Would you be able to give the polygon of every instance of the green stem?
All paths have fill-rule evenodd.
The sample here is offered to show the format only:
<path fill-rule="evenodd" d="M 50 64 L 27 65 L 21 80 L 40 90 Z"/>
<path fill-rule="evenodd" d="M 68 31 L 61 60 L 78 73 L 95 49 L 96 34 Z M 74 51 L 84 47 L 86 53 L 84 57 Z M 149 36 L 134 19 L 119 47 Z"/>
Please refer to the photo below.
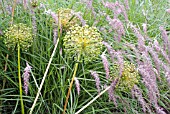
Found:
<path fill-rule="evenodd" d="M 78 55 L 78 60 L 76 61 L 78 61 L 75 65 L 74 74 L 73 72 L 72 80 L 70 84 L 70 85 L 67 95 L 64 107 L 63 113 L 61 114 L 65 114 L 66 109 L 68 102 L 68 101 L 72 87 L 74 81 L 74 77 L 75 78 L 78 67 L 78 63 L 80 60 L 81 54 Z"/>
<path fill-rule="evenodd" d="M 19 84 L 20 96 L 21 106 L 22 114 L 24 114 L 24 107 L 22 95 L 22 87 L 21 80 L 20 67 L 20 44 L 18 42 L 18 74 Z"/>

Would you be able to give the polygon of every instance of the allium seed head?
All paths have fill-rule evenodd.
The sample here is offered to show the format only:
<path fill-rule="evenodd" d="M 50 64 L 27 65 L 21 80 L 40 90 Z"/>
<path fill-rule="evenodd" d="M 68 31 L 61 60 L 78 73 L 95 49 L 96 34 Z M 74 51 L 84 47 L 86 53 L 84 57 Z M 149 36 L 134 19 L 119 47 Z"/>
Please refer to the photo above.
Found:
<path fill-rule="evenodd" d="M 124 91 L 128 91 L 132 89 L 134 85 L 138 83 L 139 77 L 138 71 L 136 70 L 135 65 L 126 61 L 124 61 L 124 67 L 122 71 L 122 75 L 119 81 L 119 83 L 116 87 L 116 88 L 121 90 Z M 116 64 L 114 67 L 114 72 L 116 73 L 113 73 L 113 77 L 116 78 L 114 77 L 119 77 L 119 71 L 118 73 L 119 69 L 119 65 Z"/>
<path fill-rule="evenodd" d="M 56 14 L 57 14 L 59 21 L 58 19 L 59 23 L 57 23 L 61 26 L 63 27 L 61 28 L 67 29 L 72 26 L 76 24 L 79 24 L 80 22 L 80 20 L 75 16 L 73 12 L 74 12 L 74 11 L 68 8 L 62 8 L 58 9 Z"/>
<path fill-rule="evenodd" d="M 19 43 L 21 47 L 21 49 L 26 50 L 30 47 L 33 41 L 32 32 L 31 33 L 31 28 L 28 27 L 24 24 L 21 23 L 13 25 L 6 30 L 4 36 L 5 34 L 4 42 L 8 48 L 14 49 L 17 44 Z"/>
<path fill-rule="evenodd" d="M 81 54 L 83 56 L 85 63 L 89 62 L 93 60 L 98 56 L 99 56 L 102 50 L 102 40 L 101 36 L 96 27 L 89 27 L 88 25 L 81 27 L 77 25 L 71 27 L 65 36 L 63 40 L 64 42 L 65 50 L 66 54 L 70 55 L 77 54 Z"/>

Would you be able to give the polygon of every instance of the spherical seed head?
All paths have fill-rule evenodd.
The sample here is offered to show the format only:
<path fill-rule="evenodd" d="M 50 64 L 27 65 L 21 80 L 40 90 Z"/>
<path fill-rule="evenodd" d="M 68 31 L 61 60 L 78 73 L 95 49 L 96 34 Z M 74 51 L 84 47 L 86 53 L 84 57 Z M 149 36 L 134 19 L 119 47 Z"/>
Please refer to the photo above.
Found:
<path fill-rule="evenodd" d="M 5 36 L 4 41 L 4 42 L 8 48 L 14 49 L 17 44 L 19 43 L 21 47 L 21 49 L 26 50 L 30 47 L 33 41 L 32 32 L 31 33 L 31 28 L 28 27 L 24 24 L 21 23 L 13 25 L 6 30 L 4 36 Z"/>
<path fill-rule="evenodd" d="M 57 14 L 59 19 L 58 18 L 59 22 L 58 24 L 61 26 L 63 27 L 61 28 L 68 29 L 70 27 L 76 25 L 74 24 L 79 24 L 80 22 L 80 20 L 75 16 L 74 16 L 73 12 L 74 11 L 68 8 L 61 8 L 57 10 Z"/>
<path fill-rule="evenodd" d="M 117 90 L 126 91 L 130 91 L 133 87 L 133 86 L 139 82 L 139 76 L 138 72 L 135 67 L 135 65 L 126 61 L 124 61 L 124 67 L 122 72 L 122 76 L 119 81 L 117 87 L 116 85 Z M 112 72 L 116 71 L 118 73 L 116 73 L 111 74 L 115 77 L 113 78 L 118 77 L 119 77 L 119 65 L 115 65 L 114 67 L 114 71 Z"/>
<path fill-rule="evenodd" d="M 102 48 L 102 40 L 101 36 L 96 27 L 89 27 L 88 25 L 81 27 L 77 25 L 70 27 L 69 31 L 66 34 L 63 40 L 64 42 L 65 49 L 64 49 L 66 54 L 71 55 L 77 54 L 81 54 L 83 56 L 85 63 L 89 62 L 95 59 L 101 54 Z"/>

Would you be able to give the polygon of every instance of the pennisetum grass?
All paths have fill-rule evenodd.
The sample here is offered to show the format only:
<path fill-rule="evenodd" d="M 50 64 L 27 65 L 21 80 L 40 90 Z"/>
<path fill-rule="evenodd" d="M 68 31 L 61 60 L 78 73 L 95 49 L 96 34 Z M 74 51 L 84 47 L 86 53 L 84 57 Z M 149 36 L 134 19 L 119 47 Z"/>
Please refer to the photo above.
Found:
<path fill-rule="evenodd" d="M 170 93 L 169 89 L 170 81 L 170 48 L 169 34 L 170 28 L 170 6 L 168 0 L 154 2 L 153 0 L 138 1 L 132 0 L 117 0 L 113 1 L 103 0 L 63 0 L 56 1 L 52 0 L 47 1 L 43 0 L 0 0 L 0 83 L 0 100 L 0 114 L 13 113 L 27 113 L 34 114 L 44 113 L 53 114 L 57 113 L 79 114 L 83 113 L 94 114 L 108 114 L 117 113 L 124 114 L 141 113 L 170 114 Z M 31 66 L 27 65 L 26 69 L 21 66 L 25 66 L 25 61 L 29 61 Z M 21 82 L 21 73 L 23 69 L 23 77 L 25 82 Z M 30 51 L 28 49 L 34 41 Z M 25 95 L 22 90 L 23 86 L 25 90 Z M 75 86 L 78 91 L 73 91 Z M 75 80 L 76 86 L 72 85 Z M 105 53 L 101 54 L 105 48 Z M 33 98 L 33 104 L 30 104 Z"/>

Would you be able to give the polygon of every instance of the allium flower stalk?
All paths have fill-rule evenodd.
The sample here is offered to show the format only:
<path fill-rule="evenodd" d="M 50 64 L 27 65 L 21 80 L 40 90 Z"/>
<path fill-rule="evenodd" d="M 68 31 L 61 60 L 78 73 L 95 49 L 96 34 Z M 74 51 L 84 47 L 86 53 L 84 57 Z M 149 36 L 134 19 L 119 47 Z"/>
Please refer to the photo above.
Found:
<path fill-rule="evenodd" d="M 31 29 L 24 24 L 20 23 L 19 24 L 13 25 L 6 30 L 4 36 L 5 36 L 4 41 L 4 42 L 9 49 L 15 49 L 16 45 L 17 46 L 18 52 L 18 74 L 19 86 L 20 96 L 21 106 L 21 110 L 22 114 L 26 113 L 24 111 L 24 107 L 22 95 L 22 85 L 21 81 L 20 66 L 20 49 L 22 49 L 26 51 L 27 51 L 27 50 L 31 45 L 33 41 L 32 32 L 31 34 Z"/>
<path fill-rule="evenodd" d="M 23 75 L 24 79 L 24 88 L 26 95 L 28 94 L 29 80 L 31 69 L 32 68 L 26 61 L 26 69 L 25 67 Z"/>
<path fill-rule="evenodd" d="M 91 75 L 94 77 L 96 84 L 96 88 L 97 86 L 98 93 L 100 93 L 100 81 L 98 73 L 96 71 L 92 71 L 92 70 L 90 71 Z"/>
<path fill-rule="evenodd" d="M 85 63 L 90 62 L 96 59 L 100 54 L 102 50 L 102 40 L 101 36 L 96 27 L 89 27 L 88 25 L 81 27 L 77 25 L 70 27 L 69 31 L 68 31 L 63 40 L 64 42 L 65 49 L 64 50 L 67 55 L 71 55 L 72 58 L 72 55 L 76 55 L 81 54 L 81 56 L 83 56 Z"/>
<path fill-rule="evenodd" d="M 75 59 L 78 61 L 83 60 L 79 58 L 83 58 L 85 63 L 87 63 L 93 61 L 98 56 L 99 56 L 102 50 L 102 40 L 101 36 L 96 27 L 89 27 L 88 25 L 81 27 L 78 25 L 76 25 L 71 27 L 70 26 L 69 31 L 68 31 L 63 39 L 64 50 L 66 54 L 70 57 L 73 57 L 71 56 L 75 55 Z M 75 66 L 74 72 L 72 77 L 72 81 L 71 81 L 69 89 L 67 95 L 64 107 L 63 114 L 65 114 L 66 109 L 70 93 L 73 84 L 74 78 L 75 78 L 78 67 L 78 63 L 76 63 Z"/>

